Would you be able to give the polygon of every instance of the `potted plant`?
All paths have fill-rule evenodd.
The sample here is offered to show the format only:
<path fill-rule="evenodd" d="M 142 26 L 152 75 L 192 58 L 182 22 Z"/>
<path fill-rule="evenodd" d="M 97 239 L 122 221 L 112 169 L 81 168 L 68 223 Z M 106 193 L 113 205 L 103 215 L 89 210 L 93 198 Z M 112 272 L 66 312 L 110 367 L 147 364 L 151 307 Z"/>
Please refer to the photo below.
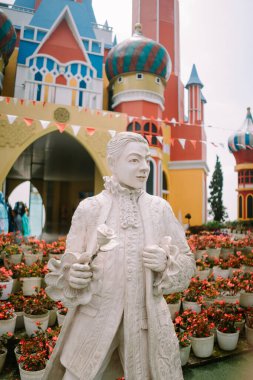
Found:
<path fill-rule="evenodd" d="M 203 298 L 201 290 L 202 288 L 202 284 L 200 280 L 196 278 L 192 278 L 192 279 L 188 288 L 189 289 L 184 290 L 183 295 L 182 302 L 183 306 L 183 310 L 190 309 L 195 310 L 198 314 L 201 310 L 201 305 L 203 302 Z"/>
<path fill-rule="evenodd" d="M 179 331 L 186 331 L 190 322 L 191 317 L 197 314 L 195 310 L 187 309 L 184 311 L 179 315 L 179 313 L 176 313 L 175 318 L 175 322 L 174 322 L 177 329 L 178 330 L 179 328 Z"/>
<path fill-rule="evenodd" d="M 0 300 L 7 300 L 12 290 L 13 284 L 12 274 L 13 274 L 11 270 L 9 270 L 4 267 L 0 267 L 0 287 L 1 293 L 0 291 L 1 297 L 0 295 Z"/>
<path fill-rule="evenodd" d="M 239 272 L 237 271 L 241 270 L 241 266 L 243 258 L 243 256 L 240 251 L 237 251 L 235 255 L 231 255 L 228 260 L 230 269 L 229 277 L 232 277 L 234 273 L 235 272 Z"/>
<path fill-rule="evenodd" d="M 240 296 L 241 285 L 240 282 L 240 276 L 235 274 L 232 278 L 226 278 L 218 277 L 216 280 L 216 286 L 220 293 L 220 298 L 224 300 L 228 303 L 234 303 L 239 302 Z"/>
<path fill-rule="evenodd" d="M 20 292 L 15 294 L 11 294 L 9 300 L 13 307 L 16 315 L 17 315 L 16 324 L 15 328 L 16 330 L 24 328 L 24 317 L 23 319 L 24 311 L 23 311 L 26 301 L 26 299 L 23 294 L 21 290 Z"/>
<path fill-rule="evenodd" d="M 224 311 L 218 324 L 217 329 L 217 338 L 218 344 L 221 349 L 226 351 L 230 351 L 234 350 L 237 346 L 238 342 L 240 329 L 236 324 L 237 320 L 236 315 L 233 314 L 228 312 Z"/>
<path fill-rule="evenodd" d="M 46 350 L 38 352 L 29 355 L 23 356 L 20 357 L 18 361 L 19 363 L 19 368 L 21 380 L 27 380 L 31 379 L 36 380 L 40 380 L 43 376 L 45 369 L 47 361 L 47 354 Z"/>
<path fill-rule="evenodd" d="M 188 241 L 189 247 L 190 245 L 191 250 L 195 255 L 195 259 L 203 258 L 202 257 L 205 253 L 206 255 L 206 245 L 204 236 L 199 236 L 201 235 L 194 234 L 189 237 Z"/>
<path fill-rule="evenodd" d="M 196 262 L 196 276 L 201 280 L 207 279 L 210 273 L 210 265 L 207 260 L 206 262 L 207 255 L 205 255 L 201 258 L 203 259 L 197 259 Z"/>
<path fill-rule="evenodd" d="M 34 263 L 30 265 L 27 265 L 23 263 L 22 263 L 20 264 L 19 265 L 19 271 L 20 281 L 22 282 L 22 286 L 23 294 L 26 296 L 30 296 L 35 293 L 35 288 L 40 288 L 41 286 L 41 280 L 44 276 L 47 270 L 44 265 L 45 264 L 39 263 Z"/>
<path fill-rule="evenodd" d="M 220 238 L 220 243 L 221 249 L 220 256 L 222 259 L 226 259 L 231 255 L 234 253 L 234 247 L 232 239 L 228 236 L 221 235 Z"/>
<path fill-rule="evenodd" d="M 37 331 L 39 326 L 44 332 L 48 326 L 49 316 L 49 312 L 47 309 L 47 302 L 41 295 L 36 288 L 36 293 L 29 297 L 26 302 L 24 308 L 24 322 L 27 335 L 30 336 L 36 331 Z"/>
<path fill-rule="evenodd" d="M 246 321 L 245 326 L 245 333 L 247 341 L 252 347 L 253 345 L 253 307 L 250 308 L 249 307 L 245 313 L 245 317 Z"/>
<path fill-rule="evenodd" d="M 9 340 L 10 339 L 14 336 L 13 335 L 11 332 L 7 332 L 7 333 L 1 335 L 0 338 L 0 374 L 2 371 L 6 360 L 7 352 L 7 347 L 6 347 Z"/>
<path fill-rule="evenodd" d="M 175 313 L 180 311 L 182 293 L 178 292 L 179 293 L 174 293 L 167 295 L 164 296 L 164 297 L 169 308 L 172 320 L 176 319 L 175 318 Z"/>
<path fill-rule="evenodd" d="M 57 318 L 57 306 L 54 300 L 51 299 L 47 294 L 43 288 L 42 288 L 38 291 L 37 296 L 38 297 L 39 297 L 42 299 L 46 309 L 49 311 L 49 319 L 48 326 L 52 327 L 55 323 Z"/>
<path fill-rule="evenodd" d="M 57 321 L 59 326 L 62 326 L 63 323 L 68 311 L 68 308 L 66 307 L 64 307 L 63 303 L 61 301 L 57 301 L 59 302 L 56 302 L 57 310 Z"/>
<path fill-rule="evenodd" d="M 217 289 L 214 282 L 210 281 L 206 280 L 202 280 L 201 287 L 201 291 L 200 291 L 203 298 L 203 301 L 206 303 L 213 303 L 216 298 L 220 295 L 220 293 Z"/>
<path fill-rule="evenodd" d="M 4 247 L 6 248 L 3 250 L 4 256 L 5 254 L 4 260 L 5 266 L 9 267 L 10 264 L 17 264 L 21 262 L 22 258 L 22 250 L 18 244 L 11 244 Z"/>
<path fill-rule="evenodd" d="M 178 338 L 180 353 L 181 365 L 183 366 L 187 364 L 189 358 L 191 347 L 191 342 L 189 333 L 186 331 L 176 331 L 177 338 Z"/>
<path fill-rule="evenodd" d="M 218 264 L 213 270 L 214 278 L 216 281 L 217 277 L 227 278 L 229 277 L 230 269 L 230 265 L 228 260 L 220 259 L 219 260 Z"/>
<path fill-rule="evenodd" d="M 58 259 L 60 260 L 63 255 L 65 251 L 66 245 L 65 239 L 60 239 L 57 241 L 53 242 L 49 244 L 47 244 L 47 249 L 48 257 L 49 259 L 53 258 Z"/>
<path fill-rule="evenodd" d="M 253 307 L 253 273 L 251 272 L 245 272 L 240 275 L 240 287 L 242 291 L 241 290 L 240 299 L 240 305 L 244 307 Z"/>
<path fill-rule="evenodd" d="M 210 259 L 211 258 L 219 258 L 221 250 L 220 245 L 220 240 L 219 236 L 215 235 L 207 235 L 206 240 L 207 253 Z"/>
<path fill-rule="evenodd" d="M 243 266 L 244 272 L 253 272 L 253 252 L 251 252 L 243 256 L 242 262 Z"/>
<path fill-rule="evenodd" d="M 43 258 L 44 248 L 45 250 L 45 245 L 44 241 L 38 241 L 40 240 L 30 238 L 29 240 L 29 244 L 30 248 L 24 251 L 24 258 L 26 265 L 32 265 L 32 264 L 37 262 L 41 262 Z"/>
<path fill-rule="evenodd" d="M 201 358 L 206 358 L 212 355 L 214 344 L 214 335 L 212 331 L 215 327 L 214 323 L 209 321 L 207 314 L 204 310 L 202 312 L 191 317 L 190 316 L 189 324 L 187 328 L 191 338 L 192 349 L 195 356 Z"/>
<path fill-rule="evenodd" d="M 4 302 L 0 302 L 0 335 L 10 332 L 13 334 L 15 329 L 16 319 L 17 317 L 14 311 L 14 309 L 11 303 L 6 301 Z"/>

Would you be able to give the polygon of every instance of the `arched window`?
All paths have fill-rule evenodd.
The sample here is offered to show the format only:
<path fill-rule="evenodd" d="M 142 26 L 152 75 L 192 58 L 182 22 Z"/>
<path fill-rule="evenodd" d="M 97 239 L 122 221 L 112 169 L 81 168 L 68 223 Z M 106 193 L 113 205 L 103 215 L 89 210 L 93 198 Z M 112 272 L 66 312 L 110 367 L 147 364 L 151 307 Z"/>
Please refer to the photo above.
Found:
<path fill-rule="evenodd" d="M 238 212 L 239 210 L 238 214 L 239 218 L 243 218 L 243 198 L 240 194 L 239 199 L 239 203 Z"/>
<path fill-rule="evenodd" d="M 136 122 L 133 122 L 129 123 L 127 127 L 127 131 L 135 132 L 137 133 L 141 133 L 141 127 L 140 123 Z"/>
<path fill-rule="evenodd" d="M 146 188 L 147 193 L 151 194 L 152 196 L 154 193 L 154 164 L 151 159 L 150 164 L 150 172 L 147 183 Z"/>
<path fill-rule="evenodd" d="M 249 219 L 253 218 L 253 199 L 252 195 L 249 195 L 247 198 L 247 218 Z"/>

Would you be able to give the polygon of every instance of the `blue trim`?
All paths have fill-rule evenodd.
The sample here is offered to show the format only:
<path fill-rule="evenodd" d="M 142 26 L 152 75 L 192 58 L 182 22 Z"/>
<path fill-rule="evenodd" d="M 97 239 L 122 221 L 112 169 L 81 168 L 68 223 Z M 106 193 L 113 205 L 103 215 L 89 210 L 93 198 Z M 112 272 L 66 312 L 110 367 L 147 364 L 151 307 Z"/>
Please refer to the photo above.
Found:
<path fill-rule="evenodd" d="M 89 54 L 89 56 L 91 63 L 92 67 L 94 67 L 97 71 L 97 76 L 98 78 L 102 78 L 103 72 L 102 67 L 103 69 L 103 56 L 101 56 Z"/>
<path fill-rule="evenodd" d="M 34 54 L 34 52 L 36 49 L 38 45 L 39 44 L 31 41 L 25 41 L 21 40 L 20 43 L 18 57 L 18 64 L 25 64 L 26 62 L 26 58 L 27 58 Z"/>

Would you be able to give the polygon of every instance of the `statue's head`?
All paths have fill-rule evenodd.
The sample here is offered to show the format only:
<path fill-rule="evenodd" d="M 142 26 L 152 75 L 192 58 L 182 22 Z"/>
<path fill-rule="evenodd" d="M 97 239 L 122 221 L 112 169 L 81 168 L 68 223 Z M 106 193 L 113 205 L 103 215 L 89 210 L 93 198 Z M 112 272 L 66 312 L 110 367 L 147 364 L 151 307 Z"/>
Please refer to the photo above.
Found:
<path fill-rule="evenodd" d="M 147 141 L 139 134 L 131 132 L 119 132 L 109 142 L 107 146 L 107 155 L 108 163 L 113 175 L 114 179 L 118 181 L 123 186 L 128 188 L 139 189 L 144 188 L 147 181 L 150 169 L 149 163 L 150 161 L 150 153 Z"/>

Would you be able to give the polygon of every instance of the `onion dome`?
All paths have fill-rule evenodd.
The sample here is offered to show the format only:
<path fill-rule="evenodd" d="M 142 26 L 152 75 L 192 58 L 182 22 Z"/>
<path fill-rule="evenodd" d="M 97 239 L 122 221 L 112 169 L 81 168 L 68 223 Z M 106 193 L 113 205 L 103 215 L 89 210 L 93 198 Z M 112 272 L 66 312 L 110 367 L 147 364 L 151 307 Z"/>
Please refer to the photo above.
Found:
<path fill-rule="evenodd" d="M 117 76 L 134 72 L 145 72 L 153 74 L 162 78 L 167 81 L 171 72 L 171 59 L 166 49 L 159 43 L 142 35 L 141 25 L 136 23 L 133 36 L 113 47 L 108 54 L 105 67 L 107 76 L 110 81 Z"/>
<path fill-rule="evenodd" d="M 10 57 L 15 47 L 16 39 L 16 33 L 14 27 L 9 19 L 4 12 L 0 11 L 0 56 L 2 55 L 5 64 L 7 64 Z"/>
<path fill-rule="evenodd" d="M 228 144 L 229 149 L 231 153 L 248 150 L 252 152 L 253 146 L 253 120 L 250 108 L 247 108 L 247 115 L 243 125 L 241 129 L 239 130 L 234 134 L 229 137 Z"/>

